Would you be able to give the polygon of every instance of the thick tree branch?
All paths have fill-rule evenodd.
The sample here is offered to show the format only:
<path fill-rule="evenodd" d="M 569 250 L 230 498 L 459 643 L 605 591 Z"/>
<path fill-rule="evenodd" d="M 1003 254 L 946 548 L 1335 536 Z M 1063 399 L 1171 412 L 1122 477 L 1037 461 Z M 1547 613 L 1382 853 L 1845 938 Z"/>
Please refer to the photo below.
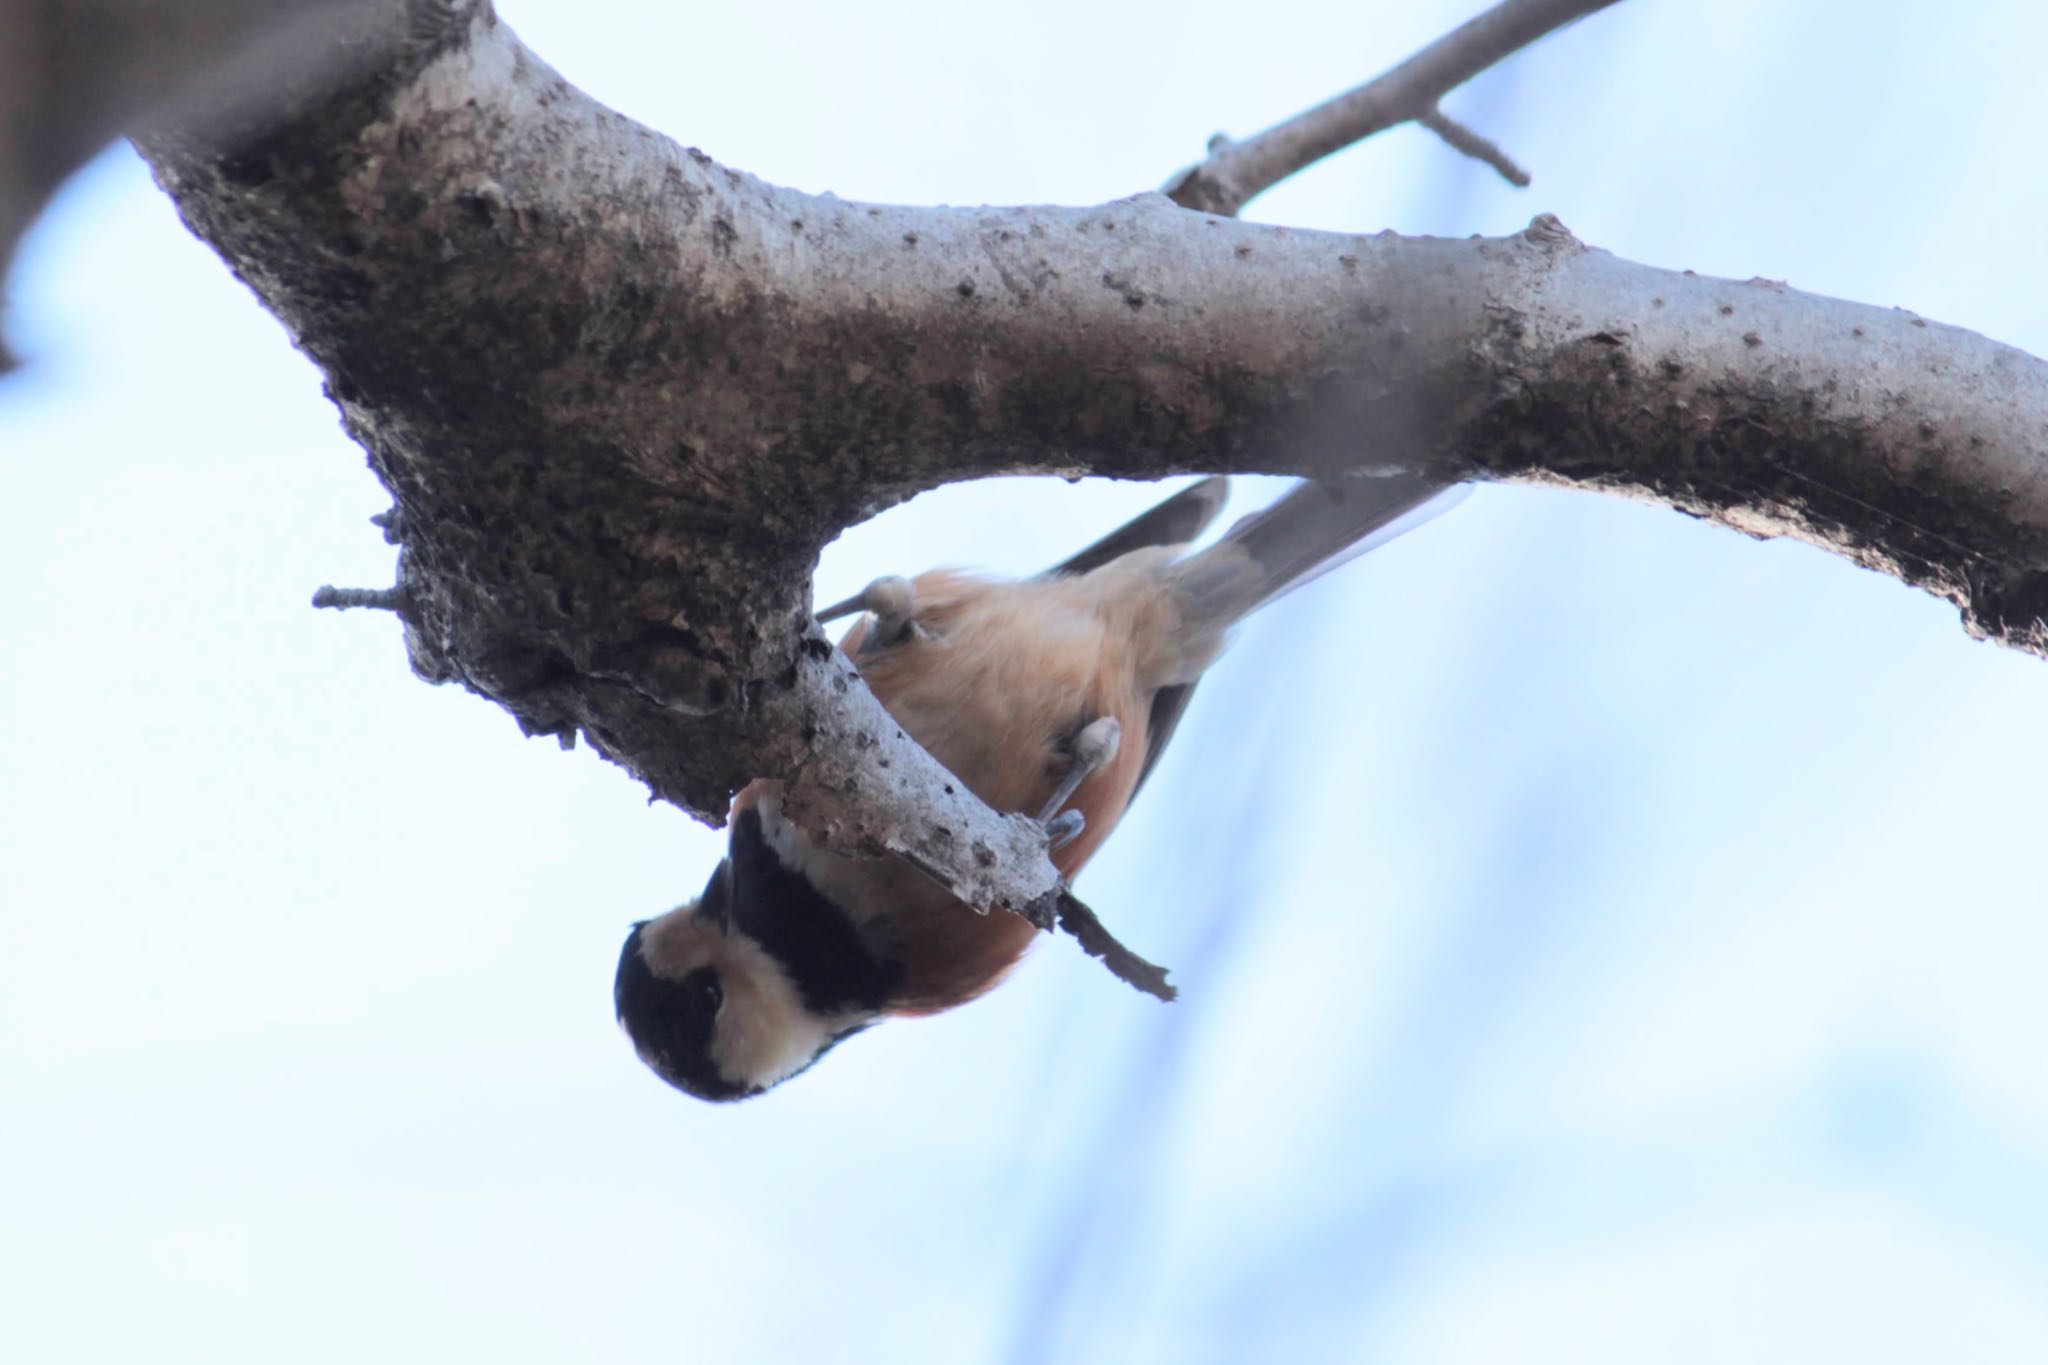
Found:
<path fill-rule="evenodd" d="M 601 108 L 559 79 L 485 10 L 461 34 L 421 27 L 392 0 L 393 57 L 374 79 L 295 106 L 285 121 L 154 137 L 145 149 L 186 219 L 254 287 L 328 376 L 330 392 L 396 499 L 408 643 L 417 671 L 494 697 L 531 733 L 583 734 L 668 799 L 714 821 L 746 779 L 783 776 L 803 820 L 841 847 L 900 851 L 978 906 L 1043 907 L 1054 882 L 1034 828 L 984 809 L 899 733 L 810 620 L 809 573 L 825 540 L 881 507 L 947 480 L 1023 470 L 1150 477 L 1186 470 L 1260 470 L 1334 477 L 1395 463 L 1445 474 L 1576 483 L 1662 501 L 1758 534 L 1793 533 L 1951 598 L 1977 631 L 2048 654 L 2047 365 L 2012 349 L 1901 313 L 1634 265 L 1582 246 L 1550 218 L 1509 239 L 1457 241 L 1349 236 L 1246 225 L 1145 196 L 1093 209 L 906 210 L 793 193 L 717 165 Z"/>
<path fill-rule="evenodd" d="M 1233 217 L 1256 195 L 1326 156 L 1404 122 L 1421 121 L 1462 152 L 1488 162 L 1514 183 L 1527 185 L 1528 177 L 1492 143 L 1439 115 L 1437 105 L 1442 96 L 1484 70 L 1552 32 L 1618 0 L 1505 0 L 1375 79 L 1244 141 L 1213 139 L 1207 160 L 1176 175 L 1164 191 L 1181 206 Z"/>
<path fill-rule="evenodd" d="M 244 119 L 259 114 L 281 95 L 382 63 L 374 30 L 361 27 L 368 0 L 0 0 L 0 279 L 4 276 L 21 236 L 59 185 L 112 138 L 158 117 L 174 117 L 191 126 L 217 114 Z M 0 371 L 11 362 L 0 345 Z"/>

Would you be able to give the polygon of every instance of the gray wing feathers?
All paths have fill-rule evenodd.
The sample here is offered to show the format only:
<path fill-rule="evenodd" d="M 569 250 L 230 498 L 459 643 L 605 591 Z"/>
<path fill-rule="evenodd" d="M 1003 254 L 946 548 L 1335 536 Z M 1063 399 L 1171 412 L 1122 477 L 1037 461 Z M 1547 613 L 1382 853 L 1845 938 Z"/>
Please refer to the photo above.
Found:
<path fill-rule="evenodd" d="M 1410 476 L 1384 476 L 1333 483 L 1305 482 L 1296 486 L 1269 507 L 1239 520 L 1216 545 L 1189 557 L 1175 568 L 1175 578 L 1186 621 L 1196 629 L 1222 629 L 1264 604 L 1422 523 L 1456 502 L 1463 492 L 1436 480 Z"/>
<path fill-rule="evenodd" d="M 1411 476 L 1361 478 L 1340 484 L 1300 483 L 1267 508 L 1240 519 L 1216 545 L 1188 556 L 1167 568 L 1181 605 L 1183 629 L 1207 642 L 1181 637 L 1190 648 L 1185 680 L 1167 682 L 1154 692 L 1147 729 L 1148 752 L 1133 794 L 1151 775 L 1193 693 L 1196 680 L 1230 625 L 1256 608 L 1419 525 L 1462 498 L 1465 488 Z M 1228 480 L 1218 475 L 1195 483 L 1042 574 L 1042 578 L 1087 574 L 1137 549 L 1188 544 L 1214 520 L 1228 496 Z"/>
<path fill-rule="evenodd" d="M 1168 569 L 1183 607 L 1183 627 L 1207 642 L 1182 636 L 1194 675 L 1162 686 L 1155 692 L 1149 715 L 1147 755 L 1133 794 L 1148 781 L 1192 698 L 1200 671 L 1230 625 L 1251 611 L 1418 526 L 1464 498 L 1467 486 L 1403 476 L 1355 480 L 1341 486 L 1305 482 L 1296 486 L 1269 507 L 1239 520 L 1217 545 L 1191 555 Z"/>
<path fill-rule="evenodd" d="M 1215 519 L 1228 497 L 1228 478 L 1213 475 L 1185 488 L 1088 547 L 1042 573 L 1041 577 L 1078 576 L 1092 571 L 1136 549 L 1186 544 L 1194 540 Z"/>

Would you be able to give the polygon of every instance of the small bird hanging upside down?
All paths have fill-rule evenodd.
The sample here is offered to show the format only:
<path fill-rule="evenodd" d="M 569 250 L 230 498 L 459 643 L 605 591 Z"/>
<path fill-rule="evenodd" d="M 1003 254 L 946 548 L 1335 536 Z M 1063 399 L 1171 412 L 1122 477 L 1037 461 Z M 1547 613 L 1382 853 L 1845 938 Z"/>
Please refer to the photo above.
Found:
<path fill-rule="evenodd" d="M 1201 480 L 1044 574 L 1014 582 L 937 569 L 910 581 L 886 577 L 818 618 L 865 613 L 840 643 L 881 703 L 913 738 L 994 810 L 1033 812 L 1047 825 L 1055 868 L 1068 883 L 1103 841 L 1156 764 L 1198 681 L 1239 619 L 1288 590 L 1406 530 L 1448 503 L 1444 484 L 1402 475 L 1331 485 L 1303 483 L 1202 551 L 1185 550 L 1222 508 L 1228 480 Z M 1025 953 L 1037 928 L 1018 914 L 977 914 L 901 859 L 848 857 L 820 849 L 780 813 L 779 783 L 757 780 L 737 794 L 730 814 L 728 851 L 698 899 L 631 928 L 616 971 L 615 1010 L 642 1060 L 671 1085 L 710 1101 L 749 1098 L 808 1068 L 839 1042 L 885 1016 L 932 1014 L 968 1002 L 994 986 Z"/>

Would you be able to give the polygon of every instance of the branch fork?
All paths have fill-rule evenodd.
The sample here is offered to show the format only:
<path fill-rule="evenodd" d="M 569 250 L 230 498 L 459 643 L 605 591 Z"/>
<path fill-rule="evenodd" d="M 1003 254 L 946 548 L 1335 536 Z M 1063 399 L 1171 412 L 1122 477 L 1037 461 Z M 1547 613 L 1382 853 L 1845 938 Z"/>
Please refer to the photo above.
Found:
<path fill-rule="evenodd" d="M 810 619 L 810 577 L 819 547 L 845 527 L 940 482 L 1018 471 L 1152 478 L 1197 470 L 1335 476 L 1366 465 L 1617 491 L 1750 530 L 1796 535 L 1958 602 L 1972 630 L 2048 654 L 2047 365 L 2010 348 L 1887 310 L 1635 265 L 1575 242 L 1551 218 L 1499 240 L 1366 237 L 1244 224 L 1227 216 L 1265 185 L 1371 129 L 1411 120 L 1466 138 L 1437 108 L 1445 93 L 1513 50 L 1612 0 L 1508 0 L 1368 85 L 1255 139 L 1221 143 L 1174 190 L 1090 208 L 921 209 L 856 203 L 769 186 L 610 113 L 564 82 L 479 4 L 459 27 L 411 25 L 414 2 L 375 0 L 390 24 L 378 69 L 254 117 L 150 133 L 143 149 L 186 221 L 246 279 L 313 360 L 403 517 L 398 590 L 414 670 L 498 700 L 530 734 L 582 735 L 668 801 L 716 823 L 737 787 L 762 774 L 787 774 L 796 818 L 829 846 L 909 857 L 973 907 L 1046 914 L 1109 953 L 1046 859 L 1043 827 L 990 811 L 898 730 Z"/>

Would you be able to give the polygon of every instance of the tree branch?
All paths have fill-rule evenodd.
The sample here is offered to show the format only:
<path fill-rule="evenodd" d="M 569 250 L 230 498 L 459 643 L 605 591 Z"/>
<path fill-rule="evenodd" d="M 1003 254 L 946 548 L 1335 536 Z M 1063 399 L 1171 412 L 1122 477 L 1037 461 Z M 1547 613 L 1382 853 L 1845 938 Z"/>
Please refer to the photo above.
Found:
<path fill-rule="evenodd" d="M 289 326 L 394 496 L 408 649 L 421 676 L 460 683 L 503 704 L 529 733 L 581 734 L 667 799 L 716 823 L 735 787 L 759 775 L 784 777 L 798 818 L 837 848 L 899 851 L 975 905 L 1040 909 L 1056 884 L 1035 826 L 987 811 L 897 729 L 810 620 L 809 574 L 824 541 L 882 507 L 945 481 L 1016 471 L 1154 477 L 1195 469 L 1288 472 L 1332 478 L 1393 463 L 1441 474 L 1572 483 L 1658 500 L 1757 534 L 1794 534 L 1958 601 L 1973 630 L 2048 654 L 2047 366 L 2017 351 L 1901 313 L 1630 264 L 1582 246 L 1552 218 L 1508 239 L 1459 241 L 1351 236 L 1243 224 L 1144 196 L 1092 209 L 905 209 L 796 194 L 718 165 L 612 113 L 571 88 L 482 9 L 461 30 L 420 29 L 393 0 L 387 65 L 348 88 L 295 102 L 284 119 L 153 135 L 144 148 L 181 212 Z"/>
<path fill-rule="evenodd" d="M 359 42 L 371 0 L 0 0 L 0 278 L 4 278 L 20 238 L 61 183 L 113 137 L 160 117 L 175 117 L 191 127 L 219 114 L 246 119 L 261 114 L 274 98 L 378 64 L 383 54 L 375 43 Z M 0 345 L 0 372 L 13 362 Z"/>
<path fill-rule="evenodd" d="M 1439 118 L 1436 107 L 1443 95 L 1531 43 L 1618 0 L 1505 0 L 1375 79 L 1240 143 L 1224 138 L 1213 139 L 1207 160 L 1176 175 L 1163 190 L 1181 206 L 1234 217 L 1251 199 L 1314 162 L 1398 124 Z M 1470 146 L 1435 124 L 1428 125 L 1460 151 L 1487 161 L 1515 184 L 1527 184 L 1527 177 L 1492 144 L 1472 133 Z"/>
<path fill-rule="evenodd" d="M 1436 135 L 1448 145 L 1462 154 L 1487 164 L 1511 184 L 1524 189 L 1532 182 L 1529 173 L 1521 167 L 1496 143 L 1433 107 L 1416 118 L 1418 124 Z"/>

